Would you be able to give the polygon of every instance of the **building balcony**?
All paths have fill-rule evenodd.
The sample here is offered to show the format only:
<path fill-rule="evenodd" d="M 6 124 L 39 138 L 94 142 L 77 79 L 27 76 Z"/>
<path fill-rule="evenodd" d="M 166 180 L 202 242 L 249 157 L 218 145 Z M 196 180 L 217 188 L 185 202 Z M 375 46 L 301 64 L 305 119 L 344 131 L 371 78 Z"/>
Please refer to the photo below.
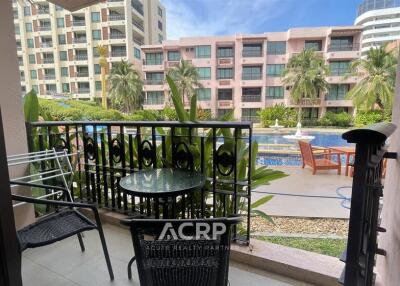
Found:
<path fill-rule="evenodd" d="M 126 37 L 127 36 L 123 33 L 111 33 L 109 37 L 111 38 L 109 39 L 125 39 Z"/>
<path fill-rule="evenodd" d="M 125 20 L 125 15 L 115 14 L 110 15 L 108 17 L 109 21 L 116 21 Z"/>
<path fill-rule="evenodd" d="M 222 87 L 227 87 L 232 85 L 233 83 L 233 79 L 219 79 L 218 81 L 218 85 Z"/>
<path fill-rule="evenodd" d="M 261 102 L 261 95 L 242 95 L 241 100 L 243 102 Z"/>
<path fill-rule="evenodd" d="M 17 51 L 22 51 L 22 46 L 17 46 Z"/>
<path fill-rule="evenodd" d="M 114 57 L 126 57 L 126 51 L 111 51 L 111 56 Z"/>
<path fill-rule="evenodd" d="M 78 27 L 85 26 L 85 21 L 83 20 L 74 20 L 73 22 L 72 20 L 72 25 Z"/>
<path fill-rule="evenodd" d="M 144 84 L 149 85 L 163 85 L 165 81 L 162 79 L 145 79 Z"/>
<path fill-rule="evenodd" d="M 261 52 L 255 51 L 242 51 L 242 57 L 263 57 L 263 53 L 260 51 Z"/>
<path fill-rule="evenodd" d="M 87 71 L 80 71 L 79 73 L 79 71 L 75 73 L 75 76 L 78 77 L 87 77 L 89 76 L 89 72 Z"/>
<path fill-rule="evenodd" d="M 261 80 L 262 78 L 262 74 L 242 74 L 242 80 Z"/>
<path fill-rule="evenodd" d="M 41 60 L 43 61 L 42 62 L 45 64 L 50 64 L 54 63 L 54 58 L 45 58 Z"/>
<path fill-rule="evenodd" d="M 38 26 L 38 30 L 41 31 L 51 31 L 51 26 Z"/>
<path fill-rule="evenodd" d="M 305 98 L 301 100 L 301 105 L 304 107 L 312 107 L 321 106 L 322 100 L 319 98 L 313 99 Z M 289 105 L 292 106 L 299 106 L 299 102 L 297 102 L 293 100 L 289 100 Z"/>
<path fill-rule="evenodd" d="M 140 46 L 144 44 L 143 40 L 137 38 L 133 38 L 134 43 L 138 44 Z"/>
<path fill-rule="evenodd" d="M 165 61 L 165 66 L 166 68 L 170 68 L 179 66 L 179 61 Z"/>
<path fill-rule="evenodd" d="M 78 88 L 77 91 L 78 94 L 86 94 L 90 93 L 90 88 Z"/>
<path fill-rule="evenodd" d="M 53 43 L 51 42 L 42 42 L 40 45 L 41 48 L 52 48 L 53 47 Z"/>
<path fill-rule="evenodd" d="M 82 54 L 84 55 L 75 55 L 74 59 L 78 61 L 84 61 L 88 60 L 88 58 L 87 54 Z"/>
<path fill-rule="evenodd" d="M 228 66 L 232 66 L 234 63 L 234 59 L 232 58 L 218 58 L 217 61 L 217 65 L 223 67 Z"/>
<path fill-rule="evenodd" d="M 144 28 L 143 24 L 134 20 L 132 20 L 132 24 L 136 27 L 143 32 L 144 32 Z"/>
<path fill-rule="evenodd" d="M 38 10 L 37 8 L 37 13 L 40 15 L 49 14 L 50 11 L 49 8 L 46 8 L 42 9 L 44 8 L 39 8 Z"/>
<path fill-rule="evenodd" d="M 131 5 L 134 10 L 138 13 L 143 16 L 144 14 L 143 8 L 143 4 L 138 0 L 131 0 Z"/>
<path fill-rule="evenodd" d="M 159 105 L 164 105 L 164 100 L 162 97 L 161 99 L 155 100 L 145 100 L 143 104 L 146 105 L 152 105 L 150 106 Z"/>
<path fill-rule="evenodd" d="M 45 94 L 51 96 L 57 93 L 57 91 L 55 90 L 47 90 L 46 89 Z"/>
<path fill-rule="evenodd" d="M 328 97 L 323 101 L 321 102 L 322 106 L 329 107 L 353 107 L 354 105 L 352 100 L 344 99 L 345 98 L 337 99 Z"/>
<path fill-rule="evenodd" d="M 81 43 L 85 43 L 87 42 L 87 38 L 85 37 L 80 37 L 78 38 L 73 38 L 73 43 L 77 44 Z"/>
<path fill-rule="evenodd" d="M 233 108 L 233 101 L 231 100 L 218 100 L 217 103 L 217 107 L 220 109 L 225 109 L 223 108 L 228 109 Z"/>
<path fill-rule="evenodd" d="M 359 51 L 360 49 L 360 44 L 358 43 L 352 43 L 354 44 L 344 45 L 338 45 L 332 44 L 328 45 L 328 52 L 336 52 L 353 51 Z"/>
<path fill-rule="evenodd" d="M 46 80 L 54 80 L 56 78 L 55 74 L 46 74 L 42 77 Z"/>

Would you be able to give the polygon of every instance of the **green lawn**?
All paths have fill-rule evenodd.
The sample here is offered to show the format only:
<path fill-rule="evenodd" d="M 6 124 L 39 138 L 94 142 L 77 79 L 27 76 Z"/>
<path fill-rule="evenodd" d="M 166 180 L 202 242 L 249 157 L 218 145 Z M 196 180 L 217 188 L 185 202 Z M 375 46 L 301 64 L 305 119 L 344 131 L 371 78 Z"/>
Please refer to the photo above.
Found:
<path fill-rule="evenodd" d="M 336 257 L 340 257 L 345 248 L 346 244 L 346 239 L 315 238 L 310 238 L 288 237 L 269 237 L 263 236 L 256 238 L 262 240 L 269 242 L 289 247 L 301 249 L 308 251 L 326 255 Z"/>

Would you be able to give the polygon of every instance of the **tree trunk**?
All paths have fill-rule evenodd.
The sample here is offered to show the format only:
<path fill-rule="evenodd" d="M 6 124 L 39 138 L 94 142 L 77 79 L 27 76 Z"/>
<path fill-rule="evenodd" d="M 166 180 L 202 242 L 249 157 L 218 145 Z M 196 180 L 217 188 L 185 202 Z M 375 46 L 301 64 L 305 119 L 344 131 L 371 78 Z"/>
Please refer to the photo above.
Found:
<path fill-rule="evenodd" d="M 107 109 L 107 104 L 106 87 L 106 74 L 105 67 L 102 66 L 101 69 L 101 79 L 102 95 L 101 93 L 102 101 L 102 107 L 106 109 Z"/>
<path fill-rule="evenodd" d="M 297 117 L 298 122 L 300 122 L 301 124 L 302 116 L 302 107 L 301 103 L 300 103 L 298 111 L 298 119 Z"/>
<path fill-rule="evenodd" d="M 377 104 L 379 108 L 383 110 L 384 108 L 384 106 L 380 98 L 379 97 L 378 95 L 376 98 L 376 104 Z"/>

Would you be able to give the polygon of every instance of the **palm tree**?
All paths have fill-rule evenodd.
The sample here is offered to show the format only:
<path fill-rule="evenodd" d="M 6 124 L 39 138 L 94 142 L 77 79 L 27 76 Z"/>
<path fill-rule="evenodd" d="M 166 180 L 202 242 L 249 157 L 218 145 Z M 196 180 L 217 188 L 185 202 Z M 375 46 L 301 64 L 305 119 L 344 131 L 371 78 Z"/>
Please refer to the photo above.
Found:
<path fill-rule="evenodd" d="M 168 72 L 168 74 L 175 82 L 179 92 L 182 96 L 182 101 L 184 104 L 185 95 L 190 102 L 191 97 L 194 93 L 195 87 L 200 87 L 202 86 L 199 81 L 200 78 L 196 68 L 188 61 L 181 59 L 178 66 L 171 68 Z"/>
<path fill-rule="evenodd" d="M 102 96 L 101 94 L 102 100 L 102 104 L 103 108 L 107 109 L 107 104 L 106 85 L 106 69 L 108 65 L 107 58 L 108 54 L 108 50 L 106 46 L 102 45 L 97 45 L 99 46 L 96 46 L 97 53 L 98 53 L 100 57 L 99 64 L 101 68 L 101 82 Z"/>
<path fill-rule="evenodd" d="M 122 109 L 129 112 L 133 111 L 135 109 L 139 109 L 141 105 L 143 82 L 140 75 L 138 71 L 134 69 L 132 64 L 126 61 L 122 60 L 115 64 L 112 68 L 108 79 L 110 83 L 109 93 L 114 104 L 123 106 Z"/>
<path fill-rule="evenodd" d="M 373 48 L 368 51 L 366 57 L 353 61 L 350 66 L 350 75 L 357 75 L 361 80 L 348 92 L 347 97 L 353 100 L 355 107 L 362 109 L 374 109 L 376 105 L 381 109 L 390 109 L 391 107 L 394 95 L 396 74 L 397 61 L 394 51 L 388 51 L 387 46 L 382 46 L 377 48 Z"/>
<path fill-rule="evenodd" d="M 302 109 L 305 97 L 311 101 L 311 102 L 316 100 L 319 96 L 319 92 L 326 92 L 329 85 L 326 80 L 326 76 L 330 73 L 328 67 L 325 63 L 323 58 L 312 49 L 305 49 L 300 53 L 291 57 L 282 75 L 283 79 L 282 80 L 285 85 L 291 86 L 291 99 L 298 104 L 298 122 L 301 123 L 302 113 Z"/>

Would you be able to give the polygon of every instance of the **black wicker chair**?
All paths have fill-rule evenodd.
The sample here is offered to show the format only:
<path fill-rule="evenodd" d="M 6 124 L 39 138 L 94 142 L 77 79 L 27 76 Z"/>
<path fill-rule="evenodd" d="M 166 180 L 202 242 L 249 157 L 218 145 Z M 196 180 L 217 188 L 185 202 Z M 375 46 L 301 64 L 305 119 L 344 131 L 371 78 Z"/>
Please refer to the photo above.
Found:
<path fill-rule="evenodd" d="M 126 219 L 121 221 L 122 224 L 130 227 L 137 264 L 140 282 L 140 286 L 226 286 L 228 282 L 229 259 L 231 236 L 231 226 L 242 221 L 238 216 L 233 218 L 189 219 Z M 210 229 L 209 237 L 196 237 L 196 228 L 205 229 L 205 227 Z M 214 227 L 218 223 L 225 225 L 226 231 L 222 234 L 214 232 Z M 174 236 L 175 233 L 179 234 L 179 228 L 184 226 L 183 230 L 185 236 L 191 237 L 191 239 Z"/>
<path fill-rule="evenodd" d="M 100 219 L 98 211 L 96 206 L 91 204 L 77 203 L 72 201 L 68 190 L 62 187 L 30 183 L 9 181 L 14 185 L 19 185 L 63 192 L 62 198 L 68 200 L 57 200 L 41 199 L 17 195 L 12 194 L 12 199 L 15 201 L 56 207 L 55 211 L 40 218 L 34 223 L 25 227 L 17 232 L 21 253 L 28 248 L 34 248 L 49 245 L 77 234 L 82 253 L 85 249 L 81 233 L 85 231 L 96 229 L 99 233 L 100 238 L 109 274 L 111 280 L 114 280 L 114 276 Z M 95 222 L 94 222 L 74 208 L 87 209 L 92 211 L 94 216 Z"/>

